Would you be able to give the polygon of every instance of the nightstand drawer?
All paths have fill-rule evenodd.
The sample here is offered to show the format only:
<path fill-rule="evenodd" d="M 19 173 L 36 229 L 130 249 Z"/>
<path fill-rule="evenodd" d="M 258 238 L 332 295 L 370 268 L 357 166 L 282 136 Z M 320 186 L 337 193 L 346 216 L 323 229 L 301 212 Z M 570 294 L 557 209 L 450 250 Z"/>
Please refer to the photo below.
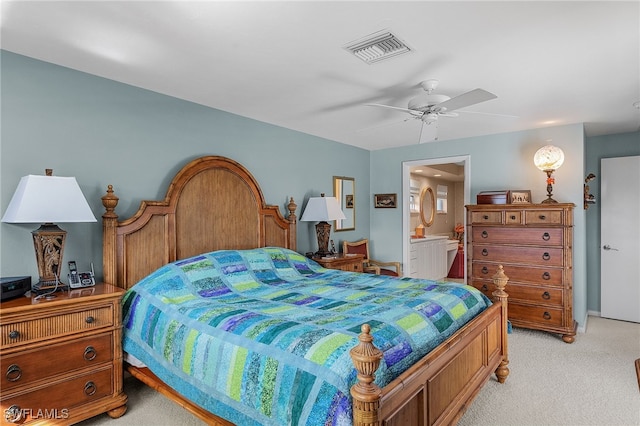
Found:
<path fill-rule="evenodd" d="M 46 385 L 29 388 L 26 392 L 14 394 L 5 399 L 5 391 L 1 403 L 1 409 L 4 414 L 9 407 L 16 405 L 27 417 L 27 422 L 32 416 L 36 417 L 47 410 L 51 416 L 55 415 L 57 419 L 64 419 L 73 415 L 73 408 L 111 395 L 113 391 L 112 379 L 114 374 L 111 365 L 101 370 L 94 371 Z M 7 423 L 2 418 L 3 424 Z"/>
<path fill-rule="evenodd" d="M 113 326 L 114 320 L 113 305 L 108 305 L 89 309 L 50 316 L 19 322 L 0 325 L 0 347 L 3 349 L 19 344 L 32 343 L 40 340 L 49 339 L 65 335 L 68 335 L 83 331 Z"/>
<path fill-rule="evenodd" d="M 2 356 L 0 360 L 0 371 L 2 375 L 0 381 L 3 393 L 19 386 L 27 385 L 35 381 L 44 380 L 55 375 L 88 367 L 111 361 L 113 357 L 113 350 L 112 346 L 113 336 L 112 332 L 100 335 L 87 337 L 60 344 L 44 345 L 37 349 Z"/>

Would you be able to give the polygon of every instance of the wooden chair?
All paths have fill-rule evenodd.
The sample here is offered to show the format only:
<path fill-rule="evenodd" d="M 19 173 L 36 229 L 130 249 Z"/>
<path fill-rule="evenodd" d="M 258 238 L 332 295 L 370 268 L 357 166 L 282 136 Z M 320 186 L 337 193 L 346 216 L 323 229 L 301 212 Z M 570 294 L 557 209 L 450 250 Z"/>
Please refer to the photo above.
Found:
<path fill-rule="evenodd" d="M 368 239 L 365 239 L 353 242 L 343 241 L 343 252 L 345 255 L 350 254 L 362 254 L 365 256 L 364 261 L 364 272 L 373 273 L 378 275 L 401 276 L 402 274 L 400 262 L 383 262 L 370 259 L 369 254 L 369 243 Z M 390 267 L 396 270 L 389 269 Z"/>

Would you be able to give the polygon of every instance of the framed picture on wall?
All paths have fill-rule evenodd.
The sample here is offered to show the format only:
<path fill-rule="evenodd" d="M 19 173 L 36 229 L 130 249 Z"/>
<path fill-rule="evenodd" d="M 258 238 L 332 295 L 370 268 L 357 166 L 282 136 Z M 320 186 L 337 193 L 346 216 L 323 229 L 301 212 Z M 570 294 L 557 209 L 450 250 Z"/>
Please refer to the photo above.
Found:
<path fill-rule="evenodd" d="M 346 195 L 345 198 L 345 208 L 351 208 L 351 210 L 354 206 L 354 200 L 353 195 Z"/>
<path fill-rule="evenodd" d="M 374 208 L 397 208 L 397 194 L 393 193 L 394 194 L 374 194 Z"/>
<path fill-rule="evenodd" d="M 510 204 L 531 204 L 531 190 L 512 190 L 509 192 L 510 196 Z"/>

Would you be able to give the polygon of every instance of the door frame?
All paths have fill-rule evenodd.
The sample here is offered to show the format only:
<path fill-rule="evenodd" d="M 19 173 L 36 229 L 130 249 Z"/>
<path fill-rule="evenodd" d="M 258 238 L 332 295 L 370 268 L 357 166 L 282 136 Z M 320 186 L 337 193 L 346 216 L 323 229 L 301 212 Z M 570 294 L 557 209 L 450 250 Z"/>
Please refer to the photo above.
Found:
<path fill-rule="evenodd" d="M 402 161 L 402 204 L 403 208 L 402 217 L 402 223 L 403 255 L 403 271 L 409 271 L 410 269 L 410 224 L 410 211 L 409 207 L 410 199 L 410 171 L 412 167 L 421 166 L 431 166 L 440 164 L 455 163 L 461 163 L 464 168 L 464 180 L 463 184 L 464 190 L 464 205 L 470 204 L 470 181 L 471 159 L 471 155 L 433 158 L 428 158 L 417 160 Z M 466 230 L 466 211 L 463 215 L 463 224 Z M 467 252 L 465 248 L 464 253 L 464 263 L 466 266 Z M 467 281 L 467 269 L 465 266 L 464 280 Z M 464 246 L 466 248 L 466 232 L 463 240 Z"/>

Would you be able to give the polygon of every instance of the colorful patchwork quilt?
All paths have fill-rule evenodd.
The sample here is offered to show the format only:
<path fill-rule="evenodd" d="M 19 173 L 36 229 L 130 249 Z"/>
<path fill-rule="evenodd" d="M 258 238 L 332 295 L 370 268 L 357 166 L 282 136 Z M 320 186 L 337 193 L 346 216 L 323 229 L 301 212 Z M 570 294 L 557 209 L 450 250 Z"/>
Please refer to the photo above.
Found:
<path fill-rule="evenodd" d="M 375 345 L 385 353 L 375 379 L 382 388 L 492 303 L 479 291 L 461 284 L 382 276 L 326 269 L 296 252 L 287 249 L 271 248 L 213 252 L 168 264 L 144 279 L 129 290 L 123 299 L 124 329 L 124 350 L 143 362 L 163 381 L 203 408 L 238 425 L 350 425 L 352 421 L 350 388 L 357 380 L 349 352 L 358 342 L 357 337 L 364 322 L 370 325 Z"/>

